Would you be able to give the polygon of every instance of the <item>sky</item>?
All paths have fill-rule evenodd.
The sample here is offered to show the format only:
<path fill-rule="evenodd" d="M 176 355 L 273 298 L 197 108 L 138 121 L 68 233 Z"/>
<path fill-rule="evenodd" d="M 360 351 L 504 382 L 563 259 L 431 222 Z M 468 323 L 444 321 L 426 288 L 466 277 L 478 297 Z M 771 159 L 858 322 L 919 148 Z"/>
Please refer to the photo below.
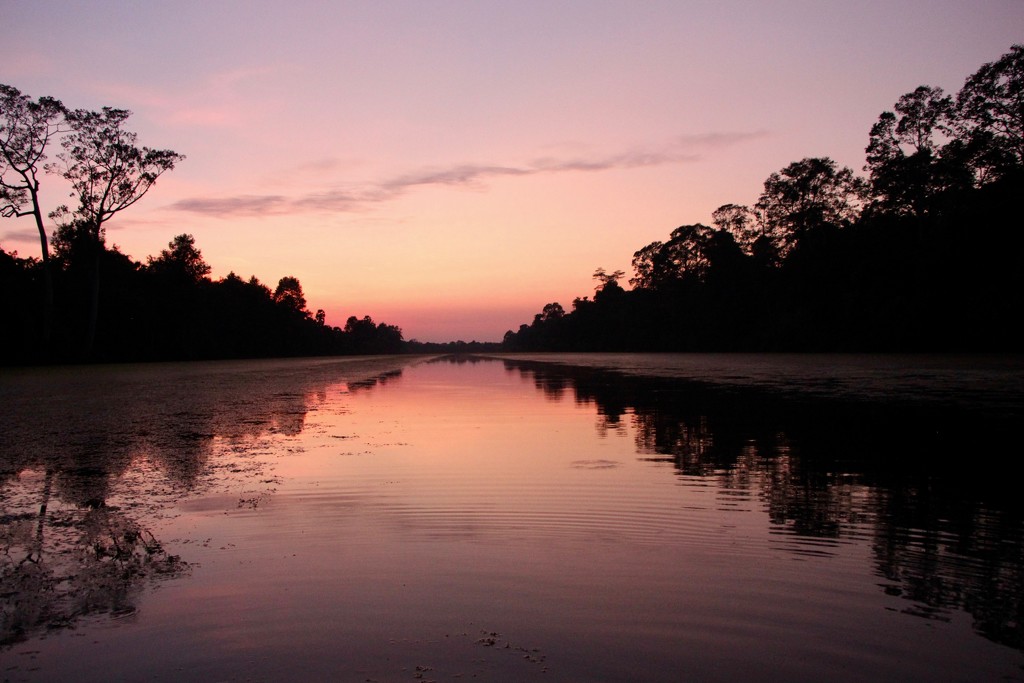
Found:
<path fill-rule="evenodd" d="M 187 157 L 139 202 L 110 221 L 106 238 L 138 261 L 159 253 L 176 234 L 191 233 L 215 277 L 253 275 L 272 288 L 287 274 L 299 278 L 311 310 L 325 309 L 328 324 L 342 326 L 351 314 L 401 326 L 406 339 L 498 341 L 553 301 L 569 309 L 575 297 L 593 295 L 595 268 L 631 273 L 631 254 L 683 224 L 711 221 L 711 211 L 725 203 L 754 204 L 768 175 L 803 157 L 827 156 L 861 173 L 870 125 L 903 94 L 925 83 L 955 94 L 968 76 L 1024 40 L 1024 0 L 771 0 L 578 1 L 530 0 L 149 2 L 1 0 L 0 80 L 31 96 L 53 95 L 71 108 L 125 107 L 141 145 L 174 150 Z M 30 218 L 0 220 L 0 248 L 38 257 L 38 238 Z M 66 190 L 51 176 L 44 179 L 44 202 L 66 203 Z"/>

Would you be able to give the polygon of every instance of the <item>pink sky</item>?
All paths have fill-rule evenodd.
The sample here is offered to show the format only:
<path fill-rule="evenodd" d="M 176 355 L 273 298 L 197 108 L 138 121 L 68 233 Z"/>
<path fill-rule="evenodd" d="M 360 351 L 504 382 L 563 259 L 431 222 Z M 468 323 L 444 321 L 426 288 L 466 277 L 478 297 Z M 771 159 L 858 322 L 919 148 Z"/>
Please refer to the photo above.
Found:
<path fill-rule="evenodd" d="M 131 109 L 141 144 L 183 152 L 188 158 L 142 201 L 111 222 L 107 238 L 139 261 L 159 252 L 176 233 L 191 232 L 216 276 L 253 275 L 273 287 L 284 274 L 299 277 L 311 309 L 325 308 L 328 323 L 342 326 L 349 315 L 371 315 L 422 341 L 497 340 L 554 300 L 569 308 L 573 297 L 592 294 L 594 268 L 630 271 L 632 253 L 681 224 L 710 221 L 710 212 L 724 203 L 754 203 L 768 174 L 805 156 L 828 156 L 859 171 L 871 123 L 903 94 L 924 83 L 955 93 L 968 75 L 1024 39 L 1024 3 L 1019 0 L 711 1 L 335 2 L 68 2 L 0 0 L 6 37 L 0 44 L 0 80 L 32 96 L 53 95 L 72 107 L 114 106 Z M 0 246 L 24 256 L 39 254 L 30 219 L 0 221 Z M 59 186 L 51 180 L 48 201 L 64 202 Z"/>

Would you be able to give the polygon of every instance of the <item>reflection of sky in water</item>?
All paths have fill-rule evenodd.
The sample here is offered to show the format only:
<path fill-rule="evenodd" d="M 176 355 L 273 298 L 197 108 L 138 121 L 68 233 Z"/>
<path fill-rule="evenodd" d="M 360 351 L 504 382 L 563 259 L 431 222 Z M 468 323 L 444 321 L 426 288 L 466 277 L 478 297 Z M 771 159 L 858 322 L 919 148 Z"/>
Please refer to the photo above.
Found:
<path fill-rule="evenodd" d="M 188 576 L 136 595 L 132 617 L 88 626 L 89 639 L 62 630 L 7 650 L 31 650 L 41 678 L 114 667 L 130 680 L 158 671 L 180 671 L 189 678 L 392 680 L 472 678 L 487 680 L 679 680 L 810 680 L 983 679 L 1020 672 L 1021 512 L 991 490 L 979 499 L 936 469 L 922 476 L 878 463 L 907 451 L 882 442 L 890 433 L 853 437 L 873 424 L 845 421 L 838 410 L 788 416 L 785 407 L 713 399 L 668 386 L 595 373 L 575 376 L 494 362 L 418 364 L 378 381 L 362 381 L 405 363 L 395 359 L 362 366 L 301 361 L 161 368 L 127 369 L 100 388 L 88 369 L 55 396 L 24 401 L 3 419 L 31 426 L 18 437 L 4 436 L 4 515 L 18 494 L 29 514 L 46 471 L 55 472 L 54 505 L 66 513 L 97 497 L 143 527 L 192 567 Z M 48 401 L 62 411 L 80 391 L 97 416 L 79 438 L 80 422 L 41 414 Z M 64 453 L 47 448 L 54 433 L 68 436 Z"/>

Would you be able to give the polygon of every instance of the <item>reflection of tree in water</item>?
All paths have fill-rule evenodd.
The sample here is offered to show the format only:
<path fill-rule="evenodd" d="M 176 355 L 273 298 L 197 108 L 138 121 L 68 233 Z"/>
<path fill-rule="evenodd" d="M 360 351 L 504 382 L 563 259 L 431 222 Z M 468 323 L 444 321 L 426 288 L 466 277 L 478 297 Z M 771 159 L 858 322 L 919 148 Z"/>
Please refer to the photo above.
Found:
<path fill-rule="evenodd" d="M 67 507 L 51 511 L 47 509 L 52 472 L 45 472 L 39 512 L 5 512 L 0 525 L 0 592 L 4 599 L 0 607 L 0 645 L 13 644 L 38 631 L 70 625 L 77 618 L 91 614 L 124 614 L 134 612 L 136 596 L 147 582 L 159 578 L 178 576 L 188 568 L 178 557 L 166 553 L 151 533 L 120 510 L 103 506 Z M 24 473 L 22 479 L 33 480 L 29 473 Z"/>
<path fill-rule="evenodd" d="M 379 386 L 383 386 L 400 378 L 403 373 L 402 369 L 398 369 L 382 373 L 376 376 L 348 382 L 346 386 L 349 393 L 355 393 L 368 390 Z"/>
<path fill-rule="evenodd" d="M 940 408 L 928 412 L 912 405 L 886 405 L 805 399 L 663 379 L 625 376 L 605 371 L 508 361 L 546 395 L 571 386 L 577 402 L 596 406 L 599 430 L 613 427 L 629 414 L 634 427 L 637 450 L 647 461 L 671 464 L 679 476 L 713 479 L 724 496 L 735 493 L 757 496 L 767 512 L 774 531 L 797 540 L 814 539 L 815 543 L 780 544 L 793 552 L 823 553 L 821 541 L 870 537 L 883 590 L 908 599 L 907 613 L 945 620 L 950 610 L 961 609 L 973 615 L 977 632 L 992 640 L 1024 651 L 1024 519 L 1018 495 L 1008 483 L 999 481 L 1001 449 L 1013 439 L 1013 425 L 985 422 L 983 418 Z"/>
<path fill-rule="evenodd" d="M 348 380 L 355 384 L 369 372 L 352 362 L 341 372 L 313 364 L 280 362 L 262 371 L 239 371 L 239 365 L 204 364 L 116 369 L 79 369 L 60 375 L 28 375 L 0 386 L 0 588 L 0 645 L 16 642 L 42 630 L 68 625 L 85 615 L 131 613 L 141 589 L 155 579 L 178 576 L 187 570 L 187 563 L 165 552 L 148 528 L 148 519 L 161 515 L 176 499 L 209 485 L 219 473 L 238 483 L 259 470 L 246 468 L 257 450 L 250 446 L 271 435 L 295 436 L 303 430 L 307 412 Z M 381 381 L 396 377 L 401 371 L 388 372 Z"/>
<path fill-rule="evenodd" d="M 954 480 L 932 480 L 899 487 L 875 489 L 877 513 L 874 548 L 878 572 L 886 579 L 885 590 L 927 607 L 918 611 L 924 617 L 944 619 L 949 610 L 961 608 L 972 614 L 975 628 L 991 640 L 1024 650 L 1024 546 L 1024 523 L 1019 506 L 994 504 L 970 495 L 965 496 Z"/>

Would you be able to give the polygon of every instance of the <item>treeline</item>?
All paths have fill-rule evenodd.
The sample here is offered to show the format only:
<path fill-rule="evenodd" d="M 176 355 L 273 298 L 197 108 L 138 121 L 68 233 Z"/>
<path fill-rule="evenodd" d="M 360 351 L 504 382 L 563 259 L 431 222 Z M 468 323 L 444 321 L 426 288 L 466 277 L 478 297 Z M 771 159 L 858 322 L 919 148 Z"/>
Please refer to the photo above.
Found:
<path fill-rule="evenodd" d="M 0 250 L 0 273 L 4 334 L 0 336 L 0 351 L 5 363 L 83 360 L 90 324 L 95 324 L 95 342 L 88 360 L 109 361 L 178 360 L 348 354 L 395 353 L 403 350 L 402 332 L 397 326 L 376 323 L 369 317 L 349 317 L 343 328 L 327 325 L 324 311 L 309 312 L 299 279 L 289 276 L 281 278 L 273 290 L 253 276 L 245 280 L 233 273 L 214 281 L 209 276 L 210 270 L 190 234 L 178 235 L 157 257 L 149 257 L 145 264 L 135 261 L 115 247 L 101 249 L 99 264 L 101 277 L 95 323 L 90 322 L 95 263 L 93 250 L 68 239 L 68 230 L 59 231 L 52 242 L 51 271 L 55 305 L 49 344 L 44 345 L 38 303 L 43 293 L 41 260 L 25 259 Z"/>
<path fill-rule="evenodd" d="M 506 333 L 503 346 L 510 350 L 593 351 L 799 350 L 803 351 L 960 350 L 1021 351 L 1024 346 L 1017 322 L 1024 305 L 1024 234 L 1021 210 L 1024 190 L 1024 46 L 1016 45 L 998 60 L 980 67 L 954 98 L 936 87 L 922 86 L 899 98 L 892 111 L 882 112 L 869 134 L 863 177 L 827 158 L 804 158 L 770 175 L 755 206 L 725 204 L 711 215 L 711 225 L 684 225 L 634 253 L 630 291 L 618 284 L 626 273 L 598 270 L 596 293 L 573 301 L 571 311 L 549 302 L 530 324 Z"/>
<path fill-rule="evenodd" d="M 99 111 L 72 109 L 53 97 L 31 98 L 12 86 L 0 83 L 0 218 L 31 219 L 38 234 L 41 258 L 21 258 L 0 248 L 0 363 L 169 360 L 336 354 L 395 353 L 403 348 L 400 328 L 350 316 L 344 328 L 327 326 L 323 310 L 310 314 L 298 279 L 284 276 L 273 292 L 254 277 L 244 280 L 233 273 L 215 282 L 191 235 L 178 235 L 161 254 L 141 264 L 106 243 L 106 223 L 144 197 L 162 175 L 186 158 L 177 152 L 139 146 L 136 134 L 125 128 L 131 112 L 106 106 Z M 40 189 L 44 178 L 57 176 L 69 187 L 76 206 L 43 207 Z M 44 214 L 57 228 L 48 230 Z"/>
<path fill-rule="evenodd" d="M 458 355 L 495 352 L 502 350 L 502 345 L 498 342 L 480 342 L 475 340 L 468 342 L 462 340 L 445 342 L 421 342 L 412 338 L 404 344 L 404 352 L 416 354 L 454 354 Z"/>

